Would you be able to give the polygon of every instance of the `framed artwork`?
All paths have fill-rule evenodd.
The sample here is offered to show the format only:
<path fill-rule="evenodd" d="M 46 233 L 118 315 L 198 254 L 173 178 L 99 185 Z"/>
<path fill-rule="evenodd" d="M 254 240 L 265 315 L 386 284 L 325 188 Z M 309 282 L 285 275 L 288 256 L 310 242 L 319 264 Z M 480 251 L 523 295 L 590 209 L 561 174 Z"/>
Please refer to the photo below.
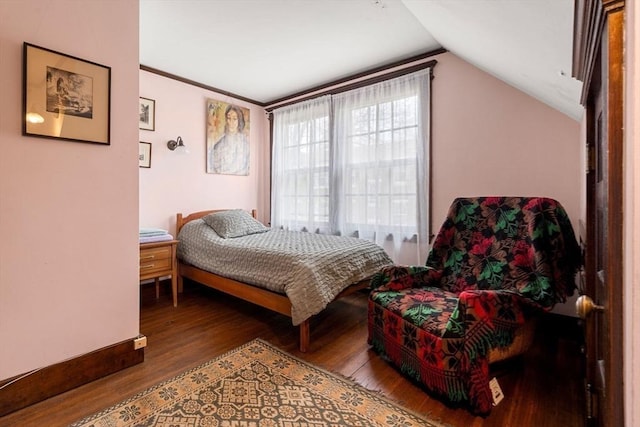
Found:
<path fill-rule="evenodd" d="M 139 142 L 139 167 L 144 168 L 151 168 L 151 152 L 152 144 L 145 142 Z"/>
<path fill-rule="evenodd" d="M 23 47 L 23 110 L 22 123 L 23 135 L 110 145 L 110 85 L 111 69 L 112 68 L 24 42 Z"/>
<path fill-rule="evenodd" d="M 148 130 L 155 131 L 155 100 L 150 99 L 146 98 L 140 97 L 139 124 L 139 128 L 144 130 Z"/>
<path fill-rule="evenodd" d="M 208 99 L 206 107 L 207 121 L 207 152 L 206 173 L 249 176 L 250 156 L 250 143 L 249 139 L 250 121 L 249 109 L 219 101 Z"/>

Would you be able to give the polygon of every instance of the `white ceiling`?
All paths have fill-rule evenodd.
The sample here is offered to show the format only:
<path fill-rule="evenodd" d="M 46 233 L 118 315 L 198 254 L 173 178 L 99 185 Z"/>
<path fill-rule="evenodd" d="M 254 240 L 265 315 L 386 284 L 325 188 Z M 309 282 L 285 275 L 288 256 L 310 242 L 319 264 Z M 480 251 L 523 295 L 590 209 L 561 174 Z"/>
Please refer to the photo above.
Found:
<path fill-rule="evenodd" d="M 468 62 L 577 120 L 581 119 L 583 110 L 579 103 L 582 83 L 570 77 L 572 60 L 573 0 L 140 0 L 140 64 L 265 104 L 271 101 L 348 76 L 443 47 Z"/>

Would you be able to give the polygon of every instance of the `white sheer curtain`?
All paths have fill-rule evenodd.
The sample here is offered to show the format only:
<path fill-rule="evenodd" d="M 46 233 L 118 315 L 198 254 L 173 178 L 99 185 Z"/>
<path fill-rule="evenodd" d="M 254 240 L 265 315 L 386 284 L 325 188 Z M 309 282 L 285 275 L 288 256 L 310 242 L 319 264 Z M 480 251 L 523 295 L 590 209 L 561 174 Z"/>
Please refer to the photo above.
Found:
<path fill-rule="evenodd" d="M 288 229 L 327 233 L 329 229 L 329 126 L 330 96 L 325 96 L 274 111 L 272 174 L 272 207 L 271 218 L 272 226 Z"/>
<path fill-rule="evenodd" d="M 354 235 L 375 242 L 384 248 L 394 261 L 402 263 L 424 263 L 428 245 L 428 223 L 429 111 L 429 69 L 333 96 L 333 116 L 334 142 L 332 177 L 333 181 L 331 223 L 343 235 Z"/>
<path fill-rule="evenodd" d="M 395 262 L 406 264 L 423 264 L 428 250 L 428 213 L 430 68 L 417 72 L 340 94 L 319 98 L 274 110 L 274 124 L 272 174 L 272 225 L 288 229 L 356 236 L 373 241 L 382 246 Z"/>

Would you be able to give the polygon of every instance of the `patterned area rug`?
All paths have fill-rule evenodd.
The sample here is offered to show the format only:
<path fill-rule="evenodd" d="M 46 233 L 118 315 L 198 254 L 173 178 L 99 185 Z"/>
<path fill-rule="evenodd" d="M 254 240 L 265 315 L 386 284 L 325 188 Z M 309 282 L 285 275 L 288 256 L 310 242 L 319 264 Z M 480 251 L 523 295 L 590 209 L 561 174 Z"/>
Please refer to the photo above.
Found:
<path fill-rule="evenodd" d="M 76 422 L 71 426 L 108 426 L 243 427 L 276 427 L 399 426 L 437 427 L 441 425 L 400 407 L 376 393 L 371 392 L 351 381 L 313 366 L 271 346 L 267 342 L 257 339 L 178 376 L 146 390 L 110 408 Z"/>

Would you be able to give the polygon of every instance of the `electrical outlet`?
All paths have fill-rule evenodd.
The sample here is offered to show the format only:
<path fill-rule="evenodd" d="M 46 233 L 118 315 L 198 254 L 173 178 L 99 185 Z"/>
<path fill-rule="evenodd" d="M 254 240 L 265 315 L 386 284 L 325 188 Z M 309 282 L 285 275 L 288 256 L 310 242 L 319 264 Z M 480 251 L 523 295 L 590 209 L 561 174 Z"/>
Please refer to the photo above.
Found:
<path fill-rule="evenodd" d="M 141 335 L 134 339 L 134 350 L 138 350 L 138 349 L 146 347 L 147 343 L 147 339 L 146 336 L 142 335 Z"/>

